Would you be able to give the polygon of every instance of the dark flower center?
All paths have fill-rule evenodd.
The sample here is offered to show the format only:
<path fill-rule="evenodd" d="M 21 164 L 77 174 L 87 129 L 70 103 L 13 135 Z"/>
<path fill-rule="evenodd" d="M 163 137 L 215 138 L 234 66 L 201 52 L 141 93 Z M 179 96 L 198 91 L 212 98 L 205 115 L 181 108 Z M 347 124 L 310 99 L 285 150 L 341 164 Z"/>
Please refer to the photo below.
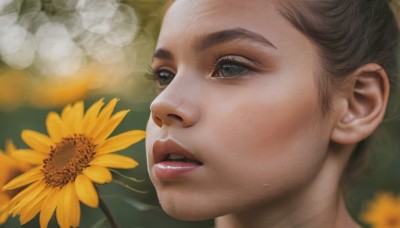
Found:
<path fill-rule="evenodd" d="M 76 134 L 72 137 L 63 138 L 60 143 L 56 143 L 55 147 L 51 147 L 51 151 L 49 157 L 44 160 L 44 165 L 42 171 L 44 175 L 44 180 L 47 185 L 53 187 L 62 187 L 71 181 L 74 181 L 78 175 L 82 173 L 83 170 L 89 166 L 89 164 L 93 159 L 95 152 L 94 150 L 95 146 L 92 141 L 92 139 L 82 134 Z"/>

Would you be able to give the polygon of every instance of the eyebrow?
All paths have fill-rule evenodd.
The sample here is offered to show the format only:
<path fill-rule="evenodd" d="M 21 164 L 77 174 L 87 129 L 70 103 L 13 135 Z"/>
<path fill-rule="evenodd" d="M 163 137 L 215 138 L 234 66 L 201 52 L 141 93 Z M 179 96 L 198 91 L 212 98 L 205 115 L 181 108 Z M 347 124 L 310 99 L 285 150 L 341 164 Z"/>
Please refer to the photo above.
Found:
<path fill-rule="evenodd" d="M 259 34 L 240 27 L 224 30 L 219 31 L 208 34 L 200 38 L 195 46 L 196 51 L 197 50 L 204 50 L 218 44 L 231 41 L 240 40 L 247 40 L 255 42 L 277 49 L 274 45 L 263 36 Z"/>
<path fill-rule="evenodd" d="M 265 45 L 272 48 L 277 49 L 274 45 L 263 36 L 259 34 L 240 27 L 237 28 L 222 30 L 201 36 L 195 43 L 194 48 L 198 51 L 202 51 L 216 45 L 227 42 L 238 40 L 247 40 Z M 155 58 L 169 60 L 173 60 L 173 56 L 171 52 L 163 48 L 160 48 L 155 51 L 153 55 L 153 59 Z"/>
<path fill-rule="evenodd" d="M 171 52 L 165 49 L 161 48 L 160 48 L 156 50 L 153 55 L 153 59 L 155 58 L 169 60 L 173 60 L 173 56 Z"/>

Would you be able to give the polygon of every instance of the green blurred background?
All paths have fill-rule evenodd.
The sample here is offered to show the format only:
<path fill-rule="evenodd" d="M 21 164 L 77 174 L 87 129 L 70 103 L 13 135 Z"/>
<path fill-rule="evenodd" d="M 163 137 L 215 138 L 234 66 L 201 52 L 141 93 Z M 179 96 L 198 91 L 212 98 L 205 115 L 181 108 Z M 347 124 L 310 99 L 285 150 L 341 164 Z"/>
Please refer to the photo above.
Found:
<path fill-rule="evenodd" d="M 53 110 L 59 112 L 65 104 L 84 99 L 86 108 L 98 99 L 104 97 L 107 101 L 114 97 L 121 98 L 116 110 L 132 109 L 114 134 L 134 129 L 144 129 L 149 115 L 149 104 L 156 95 L 154 83 L 146 77 L 162 16 L 170 2 L 161 0 L 2 0 L 0 7 L 0 148 L 4 149 L 6 139 L 12 139 L 19 148 L 27 148 L 20 138 L 21 131 L 29 128 L 46 134 L 45 119 L 48 112 Z M 130 227 L 194 227 L 205 228 L 214 226 L 212 221 L 192 222 L 177 221 L 169 217 L 161 210 L 154 190 L 149 179 L 146 168 L 144 141 L 120 152 L 137 160 L 140 164 L 138 168 L 121 172 L 126 175 L 144 180 L 139 183 L 124 181 L 132 187 L 148 193 L 138 193 L 114 183 L 98 186 L 100 194 L 110 208 L 121 228 Z M 348 204 L 353 216 L 357 218 L 365 202 L 372 198 L 375 192 L 384 191 L 400 193 L 400 142 L 400 120 L 398 108 L 399 100 L 396 94 L 392 97 L 385 122 L 376 135 L 367 159 L 369 170 L 351 183 L 352 187 L 347 192 Z M 82 205 L 81 227 L 110 227 L 99 209 L 93 209 Z M 2 227 L 20 227 L 17 217 L 9 219 Z M 38 219 L 36 218 L 22 227 L 38 227 Z M 57 227 L 54 217 L 48 227 Z M 119 175 L 114 175 L 114 179 L 120 179 Z"/>

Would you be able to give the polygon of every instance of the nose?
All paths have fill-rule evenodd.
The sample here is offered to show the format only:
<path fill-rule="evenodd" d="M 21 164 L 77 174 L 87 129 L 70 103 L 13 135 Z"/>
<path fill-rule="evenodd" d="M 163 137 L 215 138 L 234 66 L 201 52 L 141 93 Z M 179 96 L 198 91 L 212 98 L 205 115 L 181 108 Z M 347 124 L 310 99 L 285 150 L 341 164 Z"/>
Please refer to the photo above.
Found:
<path fill-rule="evenodd" d="M 184 91 L 167 87 L 150 105 L 151 115 L 153 122 L 159 127 L 171 126 L 173 125 L 179 127 L 185 128 L 193 126 L 197 122 L 199 118 L 199 110 L 193 97 L 193 94 L 188 94 L 189 91 Z"/>

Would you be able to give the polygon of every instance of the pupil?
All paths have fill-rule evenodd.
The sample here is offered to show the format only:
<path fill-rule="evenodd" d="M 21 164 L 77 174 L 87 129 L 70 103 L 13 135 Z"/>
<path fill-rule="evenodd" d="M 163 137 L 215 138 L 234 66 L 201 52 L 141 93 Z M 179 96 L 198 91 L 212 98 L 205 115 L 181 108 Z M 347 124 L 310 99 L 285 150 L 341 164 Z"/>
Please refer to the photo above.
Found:
<path fill-rule="evenodd" d="M 159 84 L 162 86 L 170 84 L 170 82 L 171 82 L 173 78 L 169 72 L 165 71 L 160 71 L 159 74 Z"/>
<path fill-rule="evenodd" d="M 221 75 L 224 77 L 236 76 L 242 74 L 246 72 L 248 70 L 244 67 L 239 65 L 233 64 L 225 64 L 221 66 Z"/>

